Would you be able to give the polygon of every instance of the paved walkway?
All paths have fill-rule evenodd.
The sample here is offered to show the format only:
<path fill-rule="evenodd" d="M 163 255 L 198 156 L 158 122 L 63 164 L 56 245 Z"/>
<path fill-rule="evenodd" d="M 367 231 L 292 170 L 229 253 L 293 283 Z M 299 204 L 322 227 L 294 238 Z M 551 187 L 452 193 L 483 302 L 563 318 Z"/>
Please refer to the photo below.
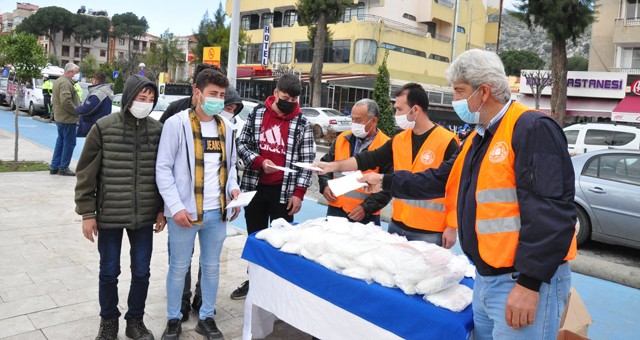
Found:
<path fill-rule="evenodd" d="M 0 173 L 0 339 L 91 339 L 95 337 L 99 321 L 97 291 L 99 257 L 95 245 L 82 237 L 80 218 L 74 213 L 73 192 L 76 178 L 50 175 L 46 171 L 27 173 Z M 640 333 L 640 291 L 606 281 L 574 273 L 573 284 L 581 295 L 594 320 L 589 333 L 592 339 L 633 339 Z M 226 339 L 240 339 L 243 320 L 243 301 L 229 300 L 229 295 L 246 276 L 246 262 L 239 257 L 246 237 L 234 230 L 224 243 L 221 265 L 221 282 L 219 292 L 216 320 Z M 155 235 L 150 284 L 145 321 L 156 337 L 160 338 L 166 322 L 165 280 L 167 269 L 167 232 Z M 21 135 L 19 159 L 49 162 L 51 157 L 50 133 L 42 133 L 56 128 L 51 124 L 45 124 L 20 116 Z M 0 160 L 13 160 L 13 129 L 7 124 L 9 112 L 0 111 Z M 123 241 L 122 272 L 120 279 L 120 307 L 124 312 L 130 278 L 127 240 Z M 309 336 L 281 323 L 268 339 L 309 339 Z M 323 215 L 327 208 L 308 199 L 304 202 L 303 212 L 297 216 L 300 220 Z M 197 316 L 193 313 L 190 320 L 183 325 L 183 339 L 202 339 L 194 330 Z M 119 338 L 125 339 L 123 320 Z M 239 221 L 236 226 L 242 230 L 245 221 Z M 79 139 L 77 150 L 81 147 L 83 139 Z"/>

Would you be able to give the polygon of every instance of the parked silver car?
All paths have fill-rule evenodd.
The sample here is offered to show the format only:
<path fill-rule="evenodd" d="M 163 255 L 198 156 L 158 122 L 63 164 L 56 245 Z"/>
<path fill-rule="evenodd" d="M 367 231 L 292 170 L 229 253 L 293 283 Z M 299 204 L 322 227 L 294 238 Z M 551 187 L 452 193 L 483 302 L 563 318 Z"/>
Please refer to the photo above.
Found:
<path fill-rule="evenodd" d="M 577 239 L 579 245 L 590 239 L 602 242 L 627 246 L 640 249 L 640 150 L 631 150 L 612 149 L 589 152 L 572 157 L 576 181 L 576 192 L 575 199 L 579 224 Z"/>

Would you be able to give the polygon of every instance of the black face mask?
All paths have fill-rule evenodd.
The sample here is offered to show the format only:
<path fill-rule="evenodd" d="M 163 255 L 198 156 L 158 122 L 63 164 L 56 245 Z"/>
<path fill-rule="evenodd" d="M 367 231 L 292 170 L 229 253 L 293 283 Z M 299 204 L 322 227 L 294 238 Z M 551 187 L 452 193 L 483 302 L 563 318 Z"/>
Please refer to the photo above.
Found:
<path fill-rule="evenodd" d="M 292 113 L 296 106 L 296 102 L 291 102 L 283 100 L 279 98 L 276 104 L 276 105 L 279 110 L 286 115 Z"/>

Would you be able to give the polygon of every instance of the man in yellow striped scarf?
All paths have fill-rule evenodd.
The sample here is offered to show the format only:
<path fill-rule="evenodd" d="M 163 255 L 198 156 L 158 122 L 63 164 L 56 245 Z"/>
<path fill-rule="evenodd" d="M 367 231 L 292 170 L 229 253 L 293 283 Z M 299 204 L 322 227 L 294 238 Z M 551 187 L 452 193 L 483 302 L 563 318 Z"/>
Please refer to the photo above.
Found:
<path fill-rule="evenodd" d="M 167 277 L 167 325 L 162 339 L 178 339 L 181 331 L 181 302 L 186 273 L 190 265 L 196 234 L 200 242 L 200 256 L 202 301 L 196 332 L 205 335 L 205 339 L 222 338 L 213 318 L 219 281 L 219 267 L 221 250 L 226 236 L 226 220 L 234 220 L 239 212 L 238 208 L 232 209 L 230 218 L 227 218 L 226 206 L 231 198 L 236 199 L 240 192 L 237 181 L 235 137 L 233 128 L 227 120 L 218 116 L 224 106 L 224 96 L 229 83 L 226 77 L 218 71 L 204 70 L 197 76 L 193 99 L 194 107 L 178 113 L 167 120 L 163 128 L 156 165 L 156 182 L 165 203 L 165 214 L 169 231 L 169 271 Z"/>

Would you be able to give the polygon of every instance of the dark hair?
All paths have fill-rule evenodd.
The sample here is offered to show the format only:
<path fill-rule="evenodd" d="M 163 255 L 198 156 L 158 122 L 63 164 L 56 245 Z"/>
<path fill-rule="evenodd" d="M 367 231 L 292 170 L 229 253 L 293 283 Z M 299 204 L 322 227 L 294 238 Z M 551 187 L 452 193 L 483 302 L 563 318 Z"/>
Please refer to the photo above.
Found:
<path fill-rule="evenodd" d="M 103 72 L 96 72 L 98 73 L 94 74 L 93 79 L 96 79 L 100 85 L 106 83 L 106 79 L 107 77 L 105 73 Z"/>
<path fill-rule="evenodd" d="M 214 65 L 210 64 L 207 64 L 201 63 L 196 65 L 194 69 L 193 74 L 192 82 L 195 83 L 200 72 L 207 69 L 211 69 L 217 71 L 221 73 L 221 69 Z"/>
<path fill-rule="evenodd" d="M 277 83 L 277 89 L 288 94 L 289 96 L 294 97 L 298 97 L 300 94 L 302 89 L 300 81 L 296 75 L 290 74 L 285 74 L 280 77 Z"/>
<path fill-rule="evenodd" d="M 427 93 L 422 86 L 416 83 L 406 83 L 400 90 L 395 93 L 396 97 L 398 96 L 407 95 L 407 102 L 409 106 L 419 105 L 426 114 L 429 106 L 429 99 Z"/>
<path fill-rule="evenodd" d="M 218 71 L 211 69 L 206 69 L 199 73 L 196 79 L 196 88 L 202 91 L 206 86 L 210 84 L 214 84 L 223 88 L 227 88 L 229 85 L 229 81 L 225 75 Z"/>

